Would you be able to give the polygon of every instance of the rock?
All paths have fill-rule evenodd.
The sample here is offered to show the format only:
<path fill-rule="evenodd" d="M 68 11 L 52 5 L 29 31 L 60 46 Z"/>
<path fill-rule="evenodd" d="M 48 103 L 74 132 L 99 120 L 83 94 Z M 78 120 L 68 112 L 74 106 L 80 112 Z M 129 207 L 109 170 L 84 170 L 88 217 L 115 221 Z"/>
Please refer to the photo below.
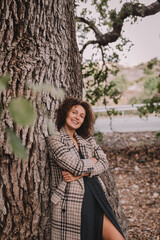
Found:
<path fill-rule="evenodd" d="M 154 194 L 153 192 L 153 197 L 156 198 L 160 195 L 159 194 L 155 192 Z"/>
<path fill-rule="evenodd" d="M 133 184 L 135 185 L 132 185 L 133 190 L 134 189 L 138 189 L 139 187 L 140 186 Z"/>
<path fill-rule="evenodd" d="M 130 138 L 131 141 L 136 142 L 137 140 L 137 138 L 133 137 Z"/>
<path fill-rule="evenodd" d="M 145 134 L 145 138 L 149 138 L 151 137 L 147 134 Z"/>
<path fill-rule="evenodd" d="M 117 167 L 113 170 L 118 171 L 120 169 Z"/>
<path fill-rule="evenodd" d="M 157 187 L 156 184 L 153 183 L 152 186 L 153 188 Z"/>
<path fill-rule="evenodd" d="M 139 171 L 139 167 L 137 166 L 135 166 L 135 170 L 138 171 Z"/>
<path fill-rule="evenodd" d="M 142 189 L 138 192 L 143 193 L 145 191 Z"/>
<path fill-rule="evenodd" d="M 122 203 L 120 204 L 125 204 L 127 202 L 124 200 L 119 201 Z"/>

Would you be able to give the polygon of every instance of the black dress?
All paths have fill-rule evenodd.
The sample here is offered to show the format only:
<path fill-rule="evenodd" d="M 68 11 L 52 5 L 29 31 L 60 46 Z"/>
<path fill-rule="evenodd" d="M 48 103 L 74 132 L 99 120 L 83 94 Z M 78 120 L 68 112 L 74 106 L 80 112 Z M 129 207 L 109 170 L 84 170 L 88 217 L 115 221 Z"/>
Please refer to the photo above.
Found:
<path fill-rule="evenodd" d="M 117 221 L 105 195 L 100 183 L 97 177 L 96 176 L 91 178 L 85 177 L 83 177 L 84 181 L 85 192 L 83 200 L 81 218 L 81 240 L 102 240 L 102 235 L 103 219 L 104 213 L 112 223 L 121 234 L 124 238 L 124 236 L 120 227 Z M 79 149 L 79 154 L 81 159 L 85 159 L 84 158 L 80 150 Z"/>

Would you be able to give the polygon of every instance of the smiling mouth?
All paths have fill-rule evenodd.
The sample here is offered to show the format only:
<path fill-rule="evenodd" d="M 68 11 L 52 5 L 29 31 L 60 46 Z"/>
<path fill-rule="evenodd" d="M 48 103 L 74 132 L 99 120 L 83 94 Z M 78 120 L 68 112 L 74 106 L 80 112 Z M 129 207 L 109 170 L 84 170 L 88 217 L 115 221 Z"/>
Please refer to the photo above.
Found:
<path fill-rule="evenodd" d="M 79 123 L 79 122 L 75 120 L 71 120 L 72 122 L 78 125 Z"/>

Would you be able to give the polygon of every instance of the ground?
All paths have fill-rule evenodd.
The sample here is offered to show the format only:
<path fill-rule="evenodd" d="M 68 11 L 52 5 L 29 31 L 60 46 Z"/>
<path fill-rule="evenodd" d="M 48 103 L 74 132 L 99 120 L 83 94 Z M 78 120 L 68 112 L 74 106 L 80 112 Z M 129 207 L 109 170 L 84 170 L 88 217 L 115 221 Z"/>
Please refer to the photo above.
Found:
<path fill-rule="evenodd" d="M 160 138 L 156 139 L 155 132 L 139 132 L 135 133 L 109 133 L 105 135 L 100 145 L 106 153 L 109 161 L 111 170 L 115 177 L 119 191 L 122 207 L 128 221 L 128 240 L 160 240 Z"/>

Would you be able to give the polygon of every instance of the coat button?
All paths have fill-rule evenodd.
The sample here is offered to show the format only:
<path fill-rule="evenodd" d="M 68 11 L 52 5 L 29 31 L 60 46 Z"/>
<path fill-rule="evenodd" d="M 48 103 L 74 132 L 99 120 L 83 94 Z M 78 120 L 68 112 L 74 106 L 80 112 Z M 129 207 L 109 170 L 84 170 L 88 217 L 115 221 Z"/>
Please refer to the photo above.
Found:
<path fill-rule="evenodd" d="M 62 209 L 63 214 L 66 210 L 64 209 Z"/>

